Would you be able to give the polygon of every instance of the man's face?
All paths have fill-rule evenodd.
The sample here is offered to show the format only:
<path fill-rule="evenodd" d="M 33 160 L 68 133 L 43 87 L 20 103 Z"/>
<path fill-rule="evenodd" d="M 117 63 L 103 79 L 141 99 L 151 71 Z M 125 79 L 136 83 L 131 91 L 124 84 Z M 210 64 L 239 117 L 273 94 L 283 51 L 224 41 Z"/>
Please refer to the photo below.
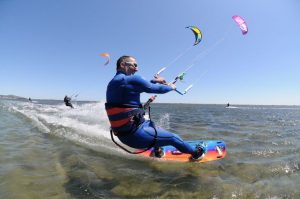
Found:
<path fill-rule="evenodd" d="M 134 73 L 138 71 L 138 66 L 136 60 L 133 58 L 129 58 L 127 59 L 123 62 L 121 64 L 123 69 L 127 76 L 128 75 L 133 75 Z"/>

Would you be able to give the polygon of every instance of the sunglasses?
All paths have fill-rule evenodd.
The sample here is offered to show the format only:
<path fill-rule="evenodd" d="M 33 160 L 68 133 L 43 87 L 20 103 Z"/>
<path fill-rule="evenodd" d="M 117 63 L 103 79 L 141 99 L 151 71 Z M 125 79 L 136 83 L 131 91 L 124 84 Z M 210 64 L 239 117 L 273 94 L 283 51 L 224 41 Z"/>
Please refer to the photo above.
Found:
<path fill-rule="evenodd" d="M 130 66 L 132 66 L 136 68 L 138 67 L 137 63 L 129 62 L 125 62 L 125 65 Z"/>

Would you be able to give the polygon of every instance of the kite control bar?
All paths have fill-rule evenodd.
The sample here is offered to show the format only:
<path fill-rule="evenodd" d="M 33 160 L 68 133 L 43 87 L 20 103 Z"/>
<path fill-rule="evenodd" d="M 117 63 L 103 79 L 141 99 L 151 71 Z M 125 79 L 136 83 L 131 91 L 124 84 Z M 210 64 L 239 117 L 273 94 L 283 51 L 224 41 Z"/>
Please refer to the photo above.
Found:
<path fill-rule="evenodd" d="M 177 75 L 172 82 L 172 84 L 175 84 L 178 80 L 182 81 L 184 78 L 186 74 L 187 69 L 186 71 L 185 69 L 185 72 L 183 72 Z M 183 92 L 181 92 L 176 89 L 174 90 L 181 95 L 183 95 L 187 93 L 193 86 L 193 84 L 189 85 Z M 157 72 L 155 76 L 161 75 L 159 74 L 161 73 L 167 68 L 165 67 L 162 68 Z M 187 68 L 189 69 L 192 67 Z"/>
<path fill-rule="evenodd" d="M 151 96 L 143 106 L 144 111 L 145 110 L 149 108 L 150 104 L 154 101 L 157 96 L 158 95 L 155 95 Z M 173 84 L 175 84 L 177 81 L 178 80 L 182 81 L 186 73 L 184 72 L 176 76 L 172 83 Z M 193 85 L 194 84 L 190 85 L 182 92 L 181 92 L 176 89 L 175 90 L 178 94 L 183 95 L 187 93 L 193 86 Z M 164 67 L 158 71 L 155 76 L 157 76 L 167 68 L 165 67 Z"/>
<path fill-rule="evenodd" d="M 193 84 L 189 85 L 184 91 L 185 92 L 181 92 L 176 89 L 174 90 L 181 95 L 183 95 L 187 93 L 193 86 Z"/>

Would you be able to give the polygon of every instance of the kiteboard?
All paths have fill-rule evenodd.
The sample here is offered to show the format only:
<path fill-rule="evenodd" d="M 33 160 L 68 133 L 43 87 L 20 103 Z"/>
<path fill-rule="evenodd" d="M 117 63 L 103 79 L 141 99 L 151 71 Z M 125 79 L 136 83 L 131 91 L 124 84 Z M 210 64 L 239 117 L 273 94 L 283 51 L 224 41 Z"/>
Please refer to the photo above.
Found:
<path fill-rule="evenodd" d="M 191 160 L 191 155 L 189 154 L 183 153 L 177 150 L 175 147 L 171 146 L 166 146 L 162 147 L 162 149 L 164 153 L 162 157 L 158 158 L 154 156 L 154 148 L 152 148 L 140 154 L 141 155 L 145 157 L 155 158 L 161 160 L 169 161 L 186 162 L 195 162 L 199 163 L 218 160 L 223 159 L 226 155 L 227 151 L 226 150 L 226 145 L 224 141 L 214 140 L 198 140 L 194 141 L 185 141 L 187 142 L 194 147 L 199 144 L 205 149 L 205 153 L 204 157 L 200 160 L 194 161 L 196 160 Z"/>
<path fill-rule="evenodd" d="M 231 106 L 227 106 L 224 108 L 235 109 L 239 107 Z"/>

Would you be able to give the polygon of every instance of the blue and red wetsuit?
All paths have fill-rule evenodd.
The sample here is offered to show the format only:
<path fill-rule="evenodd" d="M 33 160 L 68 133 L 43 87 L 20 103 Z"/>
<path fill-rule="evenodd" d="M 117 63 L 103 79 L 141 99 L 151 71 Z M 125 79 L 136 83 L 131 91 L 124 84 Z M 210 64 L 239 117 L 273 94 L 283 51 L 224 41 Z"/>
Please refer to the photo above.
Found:
<path fill-rule="evenodd" d="M 109 83 L 107 87 L 106 100 L 106 109 L 111 125 L 112 130 L 118 137 L 121 142 L 133 148 L 141 149 L 149 147 L 153 143 L 155 136 L 155 131 L 150 121 L 144 119 L 144 113 L 140 100 L 140 93 L 144 92 L 149 93 L 163 94 L 172 91 L 172 87 L 161 84 L 156 84 L 152 81 L 148 81 L 137 75 L 131 75 L 129 76 L 119 70 L 114 77 Z M 161 128 L 156 128 L 157 134 L 157 139 L 155 143 L 155 147 L 160 147 L 170 145 L 176 147 L 180 152 L 193 154 L 197 150 L 181 139 L 178 135 L 167 131 Z"/>

